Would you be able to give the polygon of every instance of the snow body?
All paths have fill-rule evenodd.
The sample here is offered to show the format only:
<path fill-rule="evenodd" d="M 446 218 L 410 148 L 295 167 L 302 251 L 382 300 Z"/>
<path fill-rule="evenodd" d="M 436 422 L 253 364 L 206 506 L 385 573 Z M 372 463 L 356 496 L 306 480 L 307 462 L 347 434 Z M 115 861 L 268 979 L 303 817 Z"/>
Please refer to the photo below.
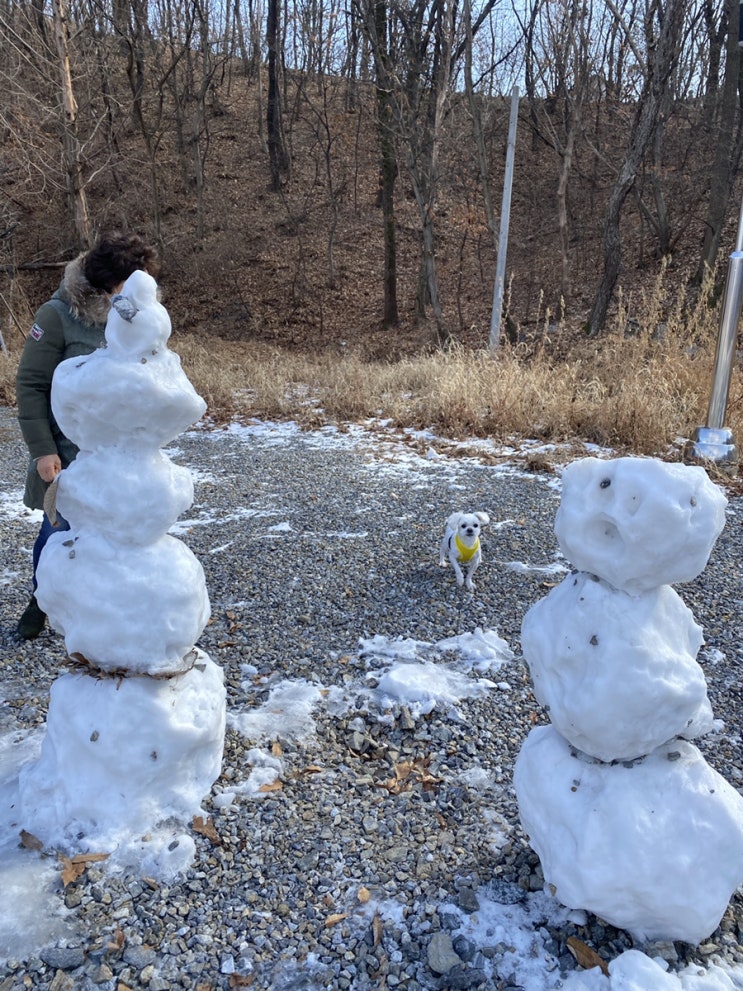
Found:
<path fill-rule="evenodd" d="M 548 709 L 551 723 L 575 747 L 604 761 L 633 759 L 649 752 L 675 736 L 693 738 L 709 731 L 713 723 L 704 674 L 696 659 L 703 633 L 680 596 L 668 585 L 634 596 L 617 590 L 583 571 L 570 575 L 530 608 L 522 621 L 521 640 L 537 699 Z"/>
<path fill-rule="evenodd" d="M 166 532 L 193 501 L 193 483 L 187 469 L 173 465 L 160 448 L 201 417 L 206 407 L 181 369 L 180 359 L 167 348 L 171 320 L 157 298 L 157 283 L 145 272 L 135 272 L 114 299 L 106 330 L 107 347 L 86 357 L 61 363 L 52 385 L 52 409 L 63 431 L 81 448 L 77 460 L 57 478 L 57 509 L 70 524 L 70 530 L 51 535 L 39 561 L 37 598 L 79 669 L 61 677 L 52 686 L 46 731 L 39 760 L 24 770 L 19 780 L 19 822 L 45 844 L 73 852 L 97 850 L 113 853 L 113 863 L 147 865 L 150 873 L 170 876 L 188 867 L 196 847 L 187 833 L 173 838 L 173 822 L 190 822 L 220 772 L 225 728 L 226 694 L 221 670 L 195 646 L 211 611 L 202 566 L 186 545 Z M 145 840 L 164 823 L 170 823 L 161 841 Z"/>
<path fill-rule="evenodd" d="M 522 625 L 522 644 L 537 698 L 545 705 L 552 725 L 530 732 L 515 765 L 514 784 L 523 827 L 542 863 L 545 879 L 563 905 L 589 910 L 638 937 L 699 942 L 716 930 L 733 892 L 743 881 L 743 799 L 683 737 L 693 738 L 713 728 L 703 673 L 696 662 L 702 631 L 669 583 L 694 579 L 704 568 L 725 520 L 726 498 L 700 467 L 670 465 L 651 459 L 623 458 L 607 461 L 587 457 L 568 466 L 563 473 L 563 494 L 554 525 L 562 551 L 578 570 L 528 611 Z"/>

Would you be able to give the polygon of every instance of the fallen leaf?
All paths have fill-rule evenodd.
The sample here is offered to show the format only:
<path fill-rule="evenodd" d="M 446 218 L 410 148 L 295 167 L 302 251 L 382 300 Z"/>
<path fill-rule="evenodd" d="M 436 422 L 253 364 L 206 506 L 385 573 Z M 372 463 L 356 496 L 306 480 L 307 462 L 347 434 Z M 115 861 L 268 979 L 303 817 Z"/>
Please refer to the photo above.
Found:
<path fill-rule="evenodd" d="M 323 769 L 320 765 L 309 765 L 302 769 L 301 774 L 309 774 L 322 773 Z"/>
<path fill-rule="evenodd" d="M 278 791 L 282 789 L 283 787 L 281 780 L 277 779 L 272 782 L 261 785 L 257 790 L 261 793 L 268 793 Z"/>
<path fill-rule="evenodd" d="M 344 920 L 348 917 L 348 913 L 334 913 L 327 917 L 325 921 L 325 928 L 329 928 L 334 926 Z"/>
<path fill-rule="evenodd" d="M 254 979 L 253 975 L 241 976 L 243 975 L 232 974 L 229 979 L 229 987 L 232 988 L 252 986 Z"/>
<path fill-rule="evenodd" d="M 26 849 L 39 851 L 43 849 L 43 843 L 35 836 L 25 830 L 21 830 L 20 834 L 21 844 Z"/>
<path fill-rule="evenodd" d="M 85 871 L 85 864 L 73 864 L 70 859 L 60 854 L 59 858 L 62 865 L 62 872 L 61 877 L 63 885 L 65 888 L 79 878 Z"/>
<path fill-rule="evenodd" d="M 375 913 L 372 922 L 373 945 L 375 948 L 380 944 L 383 933 L 383 924 L 381 918 L 378 913 Z"/>
<path fill-rule="evenodd" d="M 122 950 L 125 944 L 125 937 L 123 931 L 118 927 L 111 941 L 108 945 L 107 948 L 109 952 L 119 951 Z"/>
<path fill-rule="evenodd" d="M 192 828 L 197 834 L 201 835 L 210 840 L 214 845 L 221 845 L 221 838 L 218 834 L 211 818 L 205 818 L 201 816 L 194 816 L 192 823 Z"/>
<path fill-rule="evenodd" d="M 65 888 L 84 874 L 88 864 L 102 861 L 108 858 L 110 854 L 80 854 L 69 858 L 63 855 L 58 855 L 62 868 L 61 880 Z"/>
<path fill-rule="evenodd" d="M 569 951 L 577 961 L 579 965 L 585 969 L 591 969 L 595 967 L 599 967 L 604 975 L 609 976 L 608 964 L 595 951 L 576 937 L 568 937 L 566 944 Z"/>
<path fill-rule="evenodd" d="M 368 903 L 371 896 L 369 890 L 363 885 L 359 890 L 357 896 L 359 903 L 364 904 Z"/>
<path fill-rule="evenodd" d="M 273 757 L 281 757 L 283 754 L 283 749 L 279 741 L 275 741 L 272 745 L 271 750 Z"/>
<path fill-rule="evenodd" d="M 414 781 L 420 783 L 425 791 L 430 791 L 442 780 L 430 774 L 429 769 L 431 757 L 419 758 L 414 761 L 407 760 L 401 762 L 394 767 L 394 777 L 378 783 L 379 787 L 385 788 L 392 794 L 398 794 L 412 787 Z"/>

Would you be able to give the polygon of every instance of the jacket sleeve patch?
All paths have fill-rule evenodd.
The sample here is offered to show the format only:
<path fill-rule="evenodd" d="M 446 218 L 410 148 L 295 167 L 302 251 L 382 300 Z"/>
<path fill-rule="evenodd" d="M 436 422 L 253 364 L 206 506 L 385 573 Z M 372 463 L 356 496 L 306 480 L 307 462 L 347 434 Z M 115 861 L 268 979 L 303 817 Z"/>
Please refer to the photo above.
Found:
<path fill-rule="evenodd" d="M 42 338 L 44 334 L 44 330 L 36 323 L 34 323 L 30 331 L 30 335 L 34 340 L 38 341 Z"/>

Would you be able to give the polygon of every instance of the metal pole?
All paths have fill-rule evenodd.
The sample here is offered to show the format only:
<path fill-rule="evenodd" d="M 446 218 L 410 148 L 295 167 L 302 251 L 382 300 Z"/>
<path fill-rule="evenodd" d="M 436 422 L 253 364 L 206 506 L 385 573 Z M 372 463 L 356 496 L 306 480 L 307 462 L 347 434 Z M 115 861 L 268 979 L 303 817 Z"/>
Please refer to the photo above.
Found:
<path fill-rule="evenodd" d="M 743 305 L 743 249 L 743 209 L 740 218 L 736 249 L 730 256 L 716 349 L 713 374 L 706 426 L 697 428 L 685 451 L 685 459 L 693 461 L 713 461 L 733 474 L 738 464 L 738 453 L 732 431 L 724 426 L 738 326 Z"/>
<path fill-rule="evenodd" d="M 506 262 L 512 184 L 514 168 L 514 161 L 519 102 L 519 87 L 514 85 L 512 92 L 505 175 L 502 202 L 496 273 L 493 296 L 493 304 L 490 329 L 489 345 L 491 350 L 497 348 L 500 340 L 500 328 L 505 280 Z"/>

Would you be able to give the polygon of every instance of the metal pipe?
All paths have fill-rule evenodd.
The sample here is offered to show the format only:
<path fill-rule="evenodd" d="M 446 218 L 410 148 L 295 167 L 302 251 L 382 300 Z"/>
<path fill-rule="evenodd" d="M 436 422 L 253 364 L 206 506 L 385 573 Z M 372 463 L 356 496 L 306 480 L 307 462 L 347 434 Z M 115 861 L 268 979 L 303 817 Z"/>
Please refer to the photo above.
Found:
<path fill-rule="evenodd" d="M 716 349 L 710 400 L 707 418 L 707 428 L 723 429 L 729 391 L 737 331 L 743 300 L 743 250 L 737 250 L 730 255 L 727 280 Z"/>
<path fill-rule="evenodd" d="M 738 326 L 743 305 L 743 209 L 742 208 L 736 249 L 729 257 L 728 271 L 715 355 L 713 374 L 706 426 L 697 428 L 692 439 L 685 447 L 684 460 L 694 462 L 715 462 L 721 469 L 734 473 L 738 464 L 738 452 L 732 431 L 724 426 Z"/>

